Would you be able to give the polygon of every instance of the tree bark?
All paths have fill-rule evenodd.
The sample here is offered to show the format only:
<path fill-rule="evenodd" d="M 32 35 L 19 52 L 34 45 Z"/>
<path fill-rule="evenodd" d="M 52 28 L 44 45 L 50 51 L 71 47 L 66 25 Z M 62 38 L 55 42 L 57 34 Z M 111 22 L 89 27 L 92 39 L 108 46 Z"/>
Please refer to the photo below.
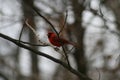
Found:
<path fill-rule="evenodd" d="M 83 5 L 83 0 L 82 0 L 78 1 L 80 0 L 71 0 L 73 10 L 75 18 L 75 22 L 71 25 L 73 25 L 73 29 L 72 27 L 73 31 L 74 35 L 75 34 L 77 41 L 78 45 L 80 46 L 78 50 L 77 48 L 74 54 L 74 57 L 76 61 L 77 65 L 77 69 L 82 73 L 86 75 L 87 68 L 86 67 L 86 60 L 85 56 L 84 43 L 84 38 L 85 30 L 82 25 L 82 14 L 83 10 L 85 10 L 84 6 Z M 80 4 L 80 1 L 82 2 Z"/>

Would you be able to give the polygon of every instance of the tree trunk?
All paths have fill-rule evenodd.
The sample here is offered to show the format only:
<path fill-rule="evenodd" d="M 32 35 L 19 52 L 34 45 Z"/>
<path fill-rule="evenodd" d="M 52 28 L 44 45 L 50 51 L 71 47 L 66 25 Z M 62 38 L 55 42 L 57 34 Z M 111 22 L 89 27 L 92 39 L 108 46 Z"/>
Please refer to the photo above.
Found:
<path fill-rule="evenodd" d="M 31 25 L 35 30 L 36 28 L 34 20 L 34 13 L 32 9 L 26 4 L 29 4 L 30 6 L 34 6 L 34 0 L 22 0 L 22 5 L 24 17 L 24 19 L 28 19 L 28 21 L 29 25 Z M 31 52 L 31 80 L 40 80 L 39 74 L 38 61 L 38 56 L 35 54 Z M 28 28 L 29 30 L 29 39 L 30 43 L 36 43 L 36 38 L 32 31 Z M 37 49 L 37 47 L 32 47 L 31 45 L 32 48 Z"/>
<path fill-rule="evenodd" d="M 81 4 L 79 0 L 71 0 L 72 5 L 74 14 L 75 16 L 75 21 L 73 25 L 72 23 L 73 27 L 72 30 L 73 28 L 73 33 L 75 34 L 77 41 L 78 45 L 80 46 L 78 50 L 77 48 L 74 54 L 74 57 L 76 61 L 77 65 L 77 69 L 82 73 L 86 75 L 86 60 L 85 56 L 84 43 L 84 36 L 85 30 L 82 25 L 82 13 L 85 8 L 84 8 L 82 0 L 81 0 Z"/>

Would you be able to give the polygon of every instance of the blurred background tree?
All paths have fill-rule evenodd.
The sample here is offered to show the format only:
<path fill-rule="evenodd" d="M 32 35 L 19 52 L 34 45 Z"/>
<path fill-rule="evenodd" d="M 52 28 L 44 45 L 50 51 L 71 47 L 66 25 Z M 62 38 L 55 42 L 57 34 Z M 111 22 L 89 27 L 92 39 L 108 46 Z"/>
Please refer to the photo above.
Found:
<path fill-rule="evenodd" d="M 80 72 L 85 75 L 89 76 L 91 79 L 96 80 L 119 80 L 120 78 L 120 27 L 119 29 L 120 23 L 120 15 L 119 17 L 120 12 L 119 7 L 120 9 L 120 1 L 118 0 L 113 0 L 115 1 L 109 0 L 0 0 L 0 33 L 2 33 L 16 39 L 19 39 L 20 33 L 22 28 L 24 26 L 24 28 L 21 40 L 26 41 L 32 43 L 36 43 L 38 42 L 35 36 L 31 30 L 25 25 L 25 27 L 24 24 L 24 20 L 26 19 L 30 20 L 28 22 L 36 31 L 39 35 L 39 39 L 44 42 L 49 43 L 48 39 L 47 38 L 47 32 L 52 30 L 51 29 L 49 25 L 49 24 L 34 12 L 31 7 L 34 6 L 37 8 L 40 13 L 44 16 L 54 25 L 56 30 L 60 31 L 65 21 L 66 21 L 65 27 L 62 32 L 62 36 L 67 39 L 73 42 L 76 42 L 80 47 L 76 49 L 75 48 L 71 51 L 68 54 L 70 63 L 72 67 Z M 37 55 L 24 49 L 22 49 L 15 45 L 1 38 L 0 39 L 0 79 L 3 80 L 80 80 L 76 76 L 61 66 L 43 57 Z M 50 47 L 38 46 L 34 46 L 36 47 L 30 46 L 33 48 L 40 51 L 62 60 L 62 56 L 55 51 Z M 67 50 L 71 49 L 71 45 L 67 45 Z M 68 14 L 67 19 L 68 20 L 65 20 L 66 16 L 66 14 Z M 30 6 L 26 4 L 28 4 L 29 2 Z"/>

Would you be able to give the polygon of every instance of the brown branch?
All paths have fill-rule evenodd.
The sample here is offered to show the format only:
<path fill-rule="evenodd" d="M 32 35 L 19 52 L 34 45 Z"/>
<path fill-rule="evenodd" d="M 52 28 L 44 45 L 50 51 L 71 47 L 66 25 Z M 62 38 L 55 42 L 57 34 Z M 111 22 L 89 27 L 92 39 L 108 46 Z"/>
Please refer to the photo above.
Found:
<path fill-rule="evenodd" d="M 60 32 L 61 34 L 64 29 L 67 21 L 68 14 L 68 11 L 66 10 L 65 20 L 63 25 L 59 33 L 59 37 L 60 36 Z"/>
<path fill-rule="evenodd" d="M 67 10 L 66 13 L 65 20 L 61 29 L 59 33 L 57 34 L 59 34 L 58 37 L 59 38 L 60 38 L 60 34 L 61 34 L 65 27 L 68 15 L 68 14 Z M 69 67 L 71 67 L 68 56 L 67 52 L 65 50 L 64 46 L 62 46 L 63 51 L 66 58 L 67 63 Z"/>
<path fill-rule="evenodd" d="M 70 67 L 65 63 L 51 56 L 39 51 L 32 48 L 23 44 L 24 43 L 19 43 L 18 40 L 12 38 L 1 33 L 0 32 L 0 37 L 5 39 L 15 44 L 20 47 L 28 50 L 36 54 L 47 58 L 61 65 L 65 68 L 69 70 L 71 72 L 77 76 L 82 80 L 93 80 L 88 77 L 84 75 L 78 71 L 77 71 L 74 69 Z"/>
<path fill-rule="evenodd" d="M 33 46 L 42 46 L 40 47 L 44 46 L 43 47 L 47 46 L 51 46 L 45 43 L 41 44 L 36 44 L 28 42 L 16 40 L 17 41 L 21 42 L 22 43 L 27 44 Z"/>
<path fill-rule="evenodd" d="M 42 17 L 51 27 L 56 34 L 59 35 L 53 24 L 45 17 L 41 14 L 40 15 L 39 9 L 34 6 L 33 6 L 26 2 L 26 3 L 30 8 L 34 10 L 34 12 L 36 12 L 38 16 Z"/>
<path fill-rule="evenodd" d="M 19 39 L 19 43 L 20 42 L 22 35 L 22 33 L 24 29 L 25 23 L 24 23 L 20 33 Z"/>
<path fill-rule="evenodd" d="M 115 34 L 119 36 L 120 36 L 120 33 L 117 31 L 112 30 L 106 25 L 106 21 L 107 22 L 113 23 L 120 24 L 118 21 L 112 21 L 105 17 L 101 9 L 101 5 L 99 3 L 99 14 L 98 11 L 95 10 L 90 8 L 91 9 L 88 9 L 89 12 L 90 10 L 93 14 L 98 16 L 102 19 L 103 19 L 105 27 L 104 25 L 103 29 L 104 28 L 110 32 Z"/>
<path fill-rule="evenodd" d="M 1 77 L 5 80 L 9 80 L 5 75 L 0 72 L 0 77 Z"/>
<path fill-rule="evenodd" d="M 62 46 L 63 51 L 68 65 L 71 69 L 71 66 L 69 60 L 68 55 L 65 50 L 64 46 Z"/>

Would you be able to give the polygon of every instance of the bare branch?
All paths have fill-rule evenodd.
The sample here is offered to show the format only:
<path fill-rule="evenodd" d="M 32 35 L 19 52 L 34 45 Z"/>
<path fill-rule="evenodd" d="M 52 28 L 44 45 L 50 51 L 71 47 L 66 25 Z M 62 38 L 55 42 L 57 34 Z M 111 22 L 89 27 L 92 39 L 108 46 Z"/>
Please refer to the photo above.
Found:
<path fill-rule="evenodd" d="M 67 52 L 65 50 L 64 46 L 62 46 L 63 51 L 66 58 L 67 63 L 70 68 L 71 68 L 71 67 L 68 56 Z"/>
<path fill-rule="evenodd" d="M 5 39 L 15 44 L 20 47 L 28 50 L 36 54 L 47 58 L 61 65 L 65 68 L 69 70 L 71 72 L 77 76 L 82 80 L 93 80 L 88 77 L 84 75 L 78 71 L 77 71 L 74 69 L 70 67 L 65 63 L 51 56 L 39 51 L 32 48 L 23 44 L 24 43 L 19 43 L 18 40 L 16 40 L 1 33 L 0 32 L 0 37 Z"/>
<path fill-rule="evenodd" d="M 90 8 L 91 9 L 87 9 L 90 11 L 95 15 L 96 15 L 103 19 L 105 27 L 104 25 L 104 28 L 110 32 L 115 34 L 119 36 L 120 36 L 120 33 L 117 31 L 112 30 L 106 25 L 106 21 L 107 22 L 113 23 L 120 24 L 118 21 L 112 21 L 105 17 L 101 9 L 101 5 L 102 6 L 100 2 L 99 7 L 99 14 L 98 11 L 95 10 Z"/>
<path fill-rule="evenodd" d="M 68 11 L 66 9 L 66 14 L 64 23 L 59 33 L 59 37 L 61 32 L 62 32 L 65 27 L 68 15 Z"/>
<path fill-rule="evenodd" d="M 33 30 L 32 31 L 36 37 L 36 38 L 40 44 L 46 44 L 42 42 L 41 42 L 38 36 L 39 36 L 35 30 L 36 29 L 32 28 L 32 27 L 28 22 L 28 18 L 26 21 L 25 19 L 25 24 L 31 29 L 29 30 Z"/>
<path fill-rule="evenodd" d="M 22 33 L 24 29 L 25 23 L 24 23 L 20 33 L 19 39 L 19 43 L 20 42 L 22 35 Z"/>
<path fill-rule="evenodd" d="M 32 27 L 28 22 L 28 20 L 29 19 L 25 20 L 25 24 L 30 28 L 37 38 L 38 38 L 39 34 L 38 36 L 34 28 L 32 28 Z"/>
<path fill-rule="evenodd" d="M 51 46 L 47 44 L 46 43 L 42 44 L 36 44 L 28 42 L 22 41 L 19 42 L 26 44 L 33 46 L 41 46 L 45 47 L 46 46 Z M 18 41 L 19 41 L 19 40 L 18 39 Z"/>
<path fill-rule="evenodd" d="M 5 75 L 0 72 L 0 77 L 1 77 L 5 80 L 9 80 Z"/>
<path fill-rule="evenodd" d="M 38 9 L 36 7 L 30 6 L 35 12 L 47 22 L 51 27 L 56 34 L 59 35 L 54 26 L 50 21 L 41 14 L 40 14 Z M 28 3 L 28 5 L 29 5 L 29 4 Z"/>

